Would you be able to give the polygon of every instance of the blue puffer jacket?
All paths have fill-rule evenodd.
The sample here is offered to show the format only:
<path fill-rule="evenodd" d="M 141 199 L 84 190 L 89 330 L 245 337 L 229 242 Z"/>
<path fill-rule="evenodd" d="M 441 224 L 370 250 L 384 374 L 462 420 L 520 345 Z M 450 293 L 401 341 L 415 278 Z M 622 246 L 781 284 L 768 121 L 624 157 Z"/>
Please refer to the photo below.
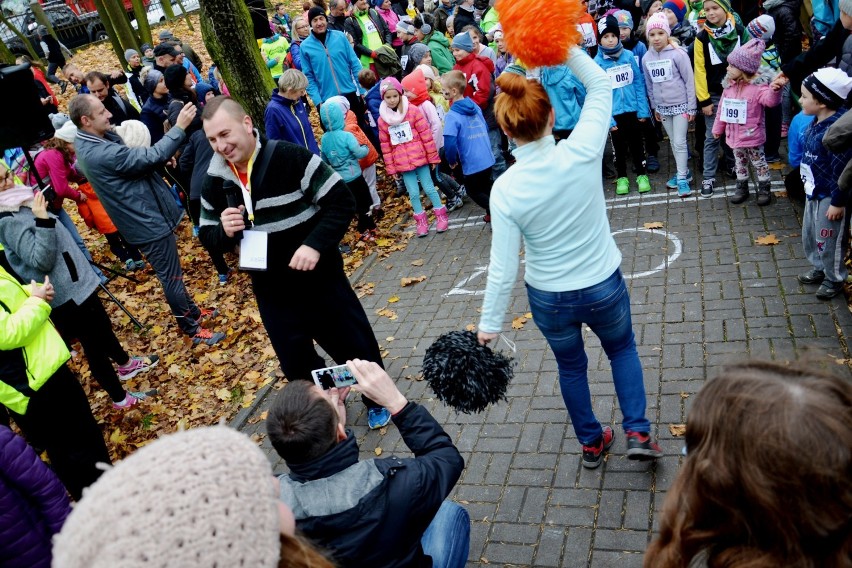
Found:
<path fill-rule="evenodd" d="M 573 130 L 579 119 L 580 113 L 586 97 L 586 90 L 582 84 L 566 65 L 541 68 L 541 82 L 546 91 L 555 110 L 555 121 L 554 130 Z"/>
<path fill-rule="evenodd" d="M 272 97 L 266 108 L 264 118 L 267 138 L 273 140 L 283 140 L 306 148 L 316 155 L 320 155 L 320 151 L 303 102 L 299 99 L 291 100 L 279 94 L 278 89 L 274 89 Z"/>
<path fill-rule="evenodd" d="M 636 62 L 633 52 L 627 49 L 623 49 L 616 61 L 604 56 L 601 49 L 595 57 L 595 62 L 603 69 L 609 73 L 612 81 L 612 74 L 610 70 L 620 66 L 629 66 L 632 73 L 632 82 L 622 87 L 613 89 L 613 116 L 636 111 L 638 118 L 649 118 L 650 114 L 648 100 L 646 94 L 643 76 Z M 629 72 L 625 67 L 624 73 Z"/>
<path fill-rule="evenodd" d="M 347 183 L 357 178 L 362 172 L 358 160 L 365 157 L 369 152 L 369 147 L 365 145 L 360 145 L 354 135 L 345 131 L 345 119 L 341 107 L 336 104 L 323 104 L 320 112 L 322 121 L 327 131 L 323 136 L 321 141 L 322 145 L 321 156 Z"/>
<path fill-rule="evenodd" d="M 361 64 L 344 33 L 330 29 L 326 32 L 325 43 L 321 42 L 313 33 L 301 43 L 302 70 L 309 82 L 307 93 L 315 105 L 321 103 L 331 97 L 355 92 L 358 84 L 357 77 L 362 68 Z"/>
<path fill-rule="evenodd" d="M 0 426 L 0 566 L 7 568 L 49 568 L 51 563 L 51 537 L 58 533 L 70 511 L 70 505 L 65 488 L 53 473 L 23 439 L 13 433 L 8 427 Z"/>

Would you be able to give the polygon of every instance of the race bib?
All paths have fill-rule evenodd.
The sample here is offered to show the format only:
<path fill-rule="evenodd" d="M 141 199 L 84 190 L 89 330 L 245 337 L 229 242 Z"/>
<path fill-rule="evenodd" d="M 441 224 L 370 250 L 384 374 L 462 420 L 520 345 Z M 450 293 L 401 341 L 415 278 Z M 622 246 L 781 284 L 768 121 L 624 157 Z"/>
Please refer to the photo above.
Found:
<path fill-rule="evenodd" d="M 593 24 L 589 23 L 582 23 L 577 25 L 577 28 L 580 32 L 583 38 L 583 46 L 588 48 L 597 45 L 597 41 L 594 29 Z"/>
<path fill-rule="evenodd" d="M 811 167 L 804 163 L 800 163 L 800 174 L 804 187 L 805 194 L 809 197 L 812 196 L 815 186 L 814 176 Z"/>
<path fill-rule="evenodd" d="M 726 98 L 722 100 L 721 107 L 721 118 L 723 122 L 730 124 L 745 124 L 746 122 L 747 109 L 748 101 L 743 99 L 728 99 Z"/>
<path fill-rule="evenodd" d="M 655 61 L 647 61 L 647 66 L 649 75 L 653 83 L 661 83 L 671 81 L 673 78 L 673 67 L 671 59 L 663 59 Z"/>
<path fill-rule="evenodd" d="M 406 69 L 409 56 L 407 55 L 403 55 L 400 59 L 400 63 L 402 70 Z"/>
<path fill-rule="evenodd" d="M 377 33 L 377 29 L 375 25 L 372 21 L 368 19 L 364 24 L 365 25 L 365 29 L 368 34 L 373 33 Z"/>
<path fill-rule="evenodd" d="M 268 233 L 262 231 L 252 230 L 244 230 L 242 239 L 240 242 L 240 268 L 243 270 L 254 270 L 265 271 L 267 268 L 267 255 Z"/>
<path fill-rule="evenodd" d="M 634 79 L 633 73 L 633 69 L 631 65 L 618 65 L 607 70 L 610 78 L 613 89 L 623 88 L 632 84 Z"/>
<path fill-rule="evenodd" d="M 390 126 L 389 129 L 389 136 L 393 146 L 413 141 L 413 133 L 409 122 L 407 121 L 398 125 Z"/>

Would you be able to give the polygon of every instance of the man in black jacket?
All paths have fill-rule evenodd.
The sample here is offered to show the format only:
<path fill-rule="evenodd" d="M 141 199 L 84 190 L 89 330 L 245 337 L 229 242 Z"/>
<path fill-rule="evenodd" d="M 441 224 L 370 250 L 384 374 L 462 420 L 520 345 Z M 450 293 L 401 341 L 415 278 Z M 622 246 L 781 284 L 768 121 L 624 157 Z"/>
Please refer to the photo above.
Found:
<path fill-rule="evenodd" d="M 381 16 L 372 8 L 367 0 L 356 0 L 353 4 L 354 11 L 345 21 L 344 28 L 352 37 L 354 41 L 353 47 L 360 60 L 363 67 L 367 68 L 372 65 L 376 56 L 376 49 L 384 44 L 391 45 L 393 38 L 387 24 Z"/>
<path fill-rule="evenodd" d="M 128 120 L 139 120 L 140 114 L 128 101 L 124 99 L 111 87 L 110 78 L 106 75 L 96 71 L 86 74 L 86 85 L 90 93 L 94 95 L 102 102 L 104 106 L 111 115 L 110 122 L 112 125 L 117 126 Z"/>
<path fill-rule="evenodd" d="M 329 5 L 329 13 L 327 18 L 328 28 L 345 33 L 345 24 L 347 17 L 347 0 L 330 0 Z"/>
<path fill-rule="evenodd" d="M 345 398 L 348 388 L 325 391 L 309 383 L 290 383 L 278 396 L 270 410 L 267 427 L 271 442 L 291 472 L 279 477 L 282 500 L 293 510 L 298 528 L 309 538 L 330 552 L 341 566 L 397 567 L 464 566 L 468 555 L 470 524 L 468 513 L 458 504 L 446 500 L 464 468 L 464 461 L 448 435 L 424 407 L 406 400 L 389 376 L 375 363 L 352 359 L 346 363 L 358 382 L 352 387 L 387 407 L 406 445 L 416 457 L 405 459 L 394 457 L 358 461 L 359 450 L 352 431 L 345 428 L 346 415 Z"/>

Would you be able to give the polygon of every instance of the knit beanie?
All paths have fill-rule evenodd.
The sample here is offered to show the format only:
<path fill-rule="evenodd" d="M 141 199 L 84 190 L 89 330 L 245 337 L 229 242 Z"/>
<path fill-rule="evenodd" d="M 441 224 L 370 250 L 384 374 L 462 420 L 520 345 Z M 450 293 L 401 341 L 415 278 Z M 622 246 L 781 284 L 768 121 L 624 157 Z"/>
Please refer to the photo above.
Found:
<path fill-rule="evenodd" d="M 321 16 L 327 19 L 327 16 L 324 10 L 320 7 L 314 6 L 308 12 L 308 23 L 310 27 L 313 21 L 316 17 Z"/>
<path fill-rule="evenodd" d="M 53 113 L 49 114 L 49 118 L 54 129 L 55 130 L 59 130 L 64 124 L 70 120 L 69 114 L 61 113 Z"/>
<path fill-rule="evenodd" d="M 514 63 L 507 66 L 504 70 L 504 72 L 512 73 L 518 75 L 522 77 L 527 78 L 527 69 L 521 65 L 516 63 Z"/>
<path fill-rule="evenodd" d="M 208 92 L 213 92 L 217 97 L 220 93 L 211 84 L 204 81 L 199 81 L 195 86 L 195 90 L 198 101 L 200 105 L 204 105 L 206 96 Z"/>
<path fill-rule="evenodd" d="M 672 11 L 675 15 L 678 22 L 682 23 L 686 15 L 687 11 L 687 7 L 684 0 L 669 0 L 664 2 L 661 9 L 664 10 L 668 9 Z"/>
<path fill-rule="evenodd" d="M 146 125 L 140 121 L 136 120 L 126 120 L 121 124 L 113 129 L 122 139 L 126 146 L 136 148 L 151 147 L 151 135 Z"/>
<path fill-rule="evenodd" d="M 124 55 L 126 61 L 129 61 L 131 57 L 136 56 L 134 55 L 138 56 L 140 54 L 134 49 L 129 49 L 125 50 Z"/>
<path fill-rule="evenodd" d="M 167 67 L 164 73 L 165 83 L 170 92 L 183 90 L 184 84 L 188 71 L 182 65 L 174 64 Z"/>
<path fill-rule="evenodd" d="M 140 48 L 143 54 L 147 51 L 153 49 L 151 45 L 146 43 L 143 43 Z"/>
<path fill-rule="evenodd" d="M 767 14 L 764 14 L 759 16 L 750 22 L 747 27 L 749 34 L 754 38 L 761 39 L 765 41 L 772 39 L 775 29 L 775 23 L 773 18 Z"/>
<path fill-rule="evenodd" d="M 158 36 L 161 41 L 170 40 L 171 40 L 175 39 L 173 33 L 169 30 L 165 29 L 160 31 Z"/>
<path fill-rule="evenodd" d="M 372 7 L 376 8 L 380 8 L 384 2 L 384 0 L 371 0 L 371 3 Z"/>
<path fill-rule="evenodd" d="M 852 88 L 852 79 L 842 70 L 835 68 L 826 67 L 818 70 L 809 76 L 802 82 L 802 86 L 812 93 L 815 97 L 831 109 L 837 109 L 841 107 L 847 99 Z"/>
<path fill-rule="evenodd" d="M 196 428 L 164 436 L 141 448 L 104 473 L 83 495 L 54 539 L 52 567 L 57 568 L 135 568 L 213 566 L 276 568 L 280 557 L 280 520 L 271 466 L 261 450 L 244 435 L 225 426 Z"/>
<path fill-rule="evenodd" d="M 452 47 L 458 49 L 471 53 L 473 52 L 473 43 L 469 33 L 465 32 L 454 36 L 452 44 Z M 616 30 L 616 34 L 618 33 Z"/>
<path fill-rule="evenodd" d="M 651 7 L 654 3 L 654 2 L 658 0 L 641 0 L 640 5 L 643 15 L 647 15 Z"/>
<path fill-rule="evenodd" d="M 429 65 L 423 64 L 421 63 L 415 68 L 419 70 L 423 73 L 425 79 L 430 79 L 434 81 L 437 81 L 437 76 L 433 67 Z"/>
<path fill-rule="evenodd" d="M 401 97 L 404 93 L 404 89 L 401 84 L 396 78 L 392 77 L 387 77 L 381 81 L 380 88 L 380 93 L 382 98 L 386 92 L 391 89 L 396 90 Z"/>
<path fill-rule="evenodd" d="M 617 20 L 611 15 L 599 21 L 598 26 L 599 30 L 599 34 L 602 39 L 604 35 L 610 33 L 614 34 L 616 38 L 620 38 L 620 34 Z"/>
<path fill-rule="evenodd" d="M 413 62 L 414 65 L 419 65 L 427 53 L 430 52 L 430 48 L 424 44 L 418 43 L 411 46 L 408 52 L 409 60 Z"/>
<path fill-rule="evenodd" d="M 728 64 L 750 75 L 754 75 L 760 67 L 761 59 L 766 47 L 764 41 L 757 39 L 753 39 L 742 45 L 734 49 L 728 56 L 727 60 Z"/>
<path fill-rule="evenodd" d="M 152 68 L 148 68 L 147 75 L 145 76 L 143 85 L 149 94 L 149 95 L 153 95 L 155 89 L 161 78 L 163 78 L 163 74 L 159 71 Z"/>
<path fill-rule="evenodd" d="M 396 25 L 395 30 L 397 32 L 405 33 L 409 35 L 413 35 L 416 29 L 409 23 L 403 21 L 399 21 Z"/>
<path fill-rule="evenodd" d="M 661 29 L 669 36 L 671 35 L 671 31 L 667 16 L 662 12 L 658 12 L 647 18 L 645 25 L 645 33 L 647 38 L 651 30 L 657 29 Z"/>
<path fill-rule="evenodd" d="M 729 14 L 733 14 L 733 10 L 731 5 L 730 0 L 704 0 L 707 1 L 711 1 L 715 3 L 722 8 L 725 12 Z"/>
<path fill-rule="evenodd" d="M 632 30 L 633 26 L 633 20 L 632 16 L 629 11 L 623 10 L 618 10 L 613 14 L 618 24 L 618 28 L 628 28 Z"/>
<path fill-rule="evenodd" d="M 840 11 L 848 15 L 852 16 L 852 0 L 839 0 L 839 7 Z"/>
<path fill-rule="evenodd" d="M 67 143 L 74 143 L 77 132 L 77 127 L 69 120 L 63 124 L 60 128 L 55 130 L 54 137 Z"/>

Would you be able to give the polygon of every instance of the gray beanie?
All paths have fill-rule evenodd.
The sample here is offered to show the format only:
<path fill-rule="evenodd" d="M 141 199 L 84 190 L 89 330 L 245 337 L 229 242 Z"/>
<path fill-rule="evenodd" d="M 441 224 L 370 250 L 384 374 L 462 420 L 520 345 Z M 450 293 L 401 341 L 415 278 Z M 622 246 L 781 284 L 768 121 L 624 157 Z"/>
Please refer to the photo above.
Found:
<path fill-rule="evenodd" d="M 144 78 L 143 85 L 148 93 L 152 96 L 157 85 L 163 76 L 161 72 L 157 70 L 152 68 L 148 68 L 147 74 Z"/>
<path fill-rule="evenodd" d="M 472 53 L 474 48 L 473 47 L 473 43 L 471 37 L 468 32 L 462 32 L 464 33 L 456 34 L 453 39 L 452 47 L 463 50 L 467 52 Z"/>
<path fill-rule="evenodd" d="M 419 65 L 426 53 L 430 52 L 430 48 L 424 44 L 418 43 L 411 46 L 408 53 L 409 59 L 413 64 L 415 66 Z"/>
<path fill-rule="evenodd" d="M 134 49 L 130 48 L 126 50 L 125 49 L 124 56 L 126 61 L 129 61 L 131 57 L 135 55 L 139 55 L 139 53 Z"/>
<path fill-rule="evenodd" d="M 141 448 L 106 471 L 83 495 L 54 539 L 52 567 L 57 568 L 130 568 L 212 566 L 266 568 L 277 568 L 280 557 L 280 521 L 272 468 L 266 456 L 247 436 L 225 426 L 195 428 L 164 436 Z"/>
<path fill-rule="evenodd" d="M 64 124 L 70 120 L 69 114 L 61 113 L 55 113 L 49 115 L 52 125 L 55 130 L 59 130 Z"/>
<path fill-rule="evenodd" d="M 852 16 L 852 0 L 839 0 L 839 7 L 840 11 L 848 15 Z"/>

